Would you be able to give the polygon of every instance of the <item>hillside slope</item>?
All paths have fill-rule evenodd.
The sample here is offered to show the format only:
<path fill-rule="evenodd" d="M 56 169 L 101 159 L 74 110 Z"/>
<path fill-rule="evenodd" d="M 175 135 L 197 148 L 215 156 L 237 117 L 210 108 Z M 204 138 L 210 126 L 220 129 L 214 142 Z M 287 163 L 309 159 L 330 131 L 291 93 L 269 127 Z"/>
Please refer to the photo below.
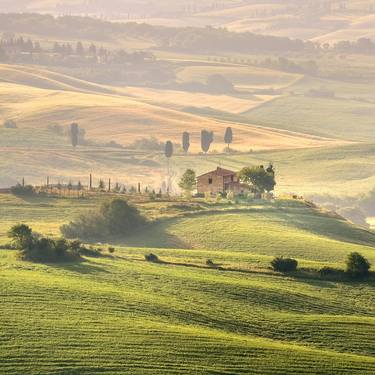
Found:
<path fill-rule="evenodd" d="M 169 234 L 194 243 L 194 249 L 139 248 L 117 247 L 115 255 L 90 259 L 78 264 L 41 265 L 18 261 L 14 251 L 0 250 L 1 335 L 0 358 L 3 374 L 25 373 L 36 374 L 41 372 L 52 374 L 70 373 L 111 374 L 204 374 L 211 373 L 250 374 L 372 374 L 375 370 L 375 319 L 373 283 L 345 283 L 308 279 L 296 279 L 275 274 L 266 269 L 273 253 L 298 255 L 302 266 L 342 265 L 342 259 L 348 251 L 359 250 L 369 256 L 373 253 L 374 235 L 334 218 L 330 218 L 301 205 L 291 205 L 281 201 L 278 205 L 254 206 L 238 211 L 171 219 L 165 229 Z M 58 199 L 31 199 L 23 203 L 19 198 L 3 195 L 0 200 L 6 212 L 1 219 L 2 228 L 6 229 L 17 219 L 22 206 L 22 218 L 42 233 L 55 234 L 59 223 L 69 220 L 74 214 L 88 210 L 99 201 Z M 150 242 L 147 246 L 157 245 L 170 247 L 159 230 L 142 233 Z M 208 258 L 225 267 L 240 268 L 242 272 L 209 269 L 205 264 Z M 165 203 L 149 202 L 139 206 L 145 213 L 165 208 Z M 144 262 L 144 253 L 155 252 L 166 263 L 154 264 Z M 356 245 L 346 241 L 364 242 Z M 2 231 L 0 241 L 6 240 Z"/>

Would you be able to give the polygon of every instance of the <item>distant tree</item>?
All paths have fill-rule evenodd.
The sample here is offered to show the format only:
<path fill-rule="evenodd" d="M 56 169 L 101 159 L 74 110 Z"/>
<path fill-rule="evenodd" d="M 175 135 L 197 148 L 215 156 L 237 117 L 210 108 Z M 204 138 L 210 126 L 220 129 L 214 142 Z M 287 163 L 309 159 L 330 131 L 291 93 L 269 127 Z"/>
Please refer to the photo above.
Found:
<path fill-rule="evenodd" d="M 11 238 L 12 241 L 16 248 L 21 250 L 31 246 L 33 241 L 33 236 L 32 229 L 28 226 L 24 224 L 19 224 L 12 226 L 8 233 L 8 237 Z"/>
<path fill-rule="evenodd" d="M 202 130 L 201 135 L 201 148 L 203 152 L 207 153 L 209 150 L 212 143 L 214 139 L 214 134 L 212 131 Z"/>
<path fill-rule="evenodd" d="M 92 43 L 89 47 L 88 51 L 90 56 L 96 56 L 97 54 L 97 49 L 95 45 L 93 44 Z"/>
<path fill-rule="evenodd" d="M 78 181 L 77 186 L 77 188 L 80 192 L 83 188 L 81 181 Z"/>
<path fill-rule="evenodd" d="M 121 190 L 121 185 L 117 182 L 116 182 L 114 187 L 113 190 L 114 192 L 119 193 Z"/>
<path fill-rule="evenodd" d="M 224 140 L 225 142 L 228 146 L 228 153 L 230 150 L 230 144 L 232 144 L 233 140 L 233 132 L 231 127 L 228 127 L 226 130 L 224 137 Z"/>
<path fill-rule="evenodd" d="M 371 265 L 367 259 L 357 252 L 353 252 L 348 255 L 348 256 L 346 260 L 346 272 L 351 278 L 356 279 L 364 278 L 368 276 Z"/>
<path fill-rule="evenodd" d="M 85 52 L 82 42 L 79 41 L 76 46 L 76 54 L 80 56 L 84 56 Z"/>
<path fill-rule="evenodd" d="M 182 136 L 182 142 L 183 148 L 186 154 L 189 150 L 190 146 L 190 133 L 185 131 Z"/>
<path fill-rule="evenodd" d="M 274 171 L 270 172 L 266 171 L 262 165 L 255 167 L 246 167 L 241 170 L 239 174 L 240 180 L 245 183 L 253 185 L 256 190 L 259 194 L 263 194 L 264 192 L 268 192 L 273 191 L 276 184 Z"/>
<path fill-rule="evenodd" d="M 191 169 L 187 169 L 183 175 L 179 183 L 179 187 L 184 190 L 187 194 L 189 196 L 196 186 L 197 182 L 196 179 L 196 175 L 195 171 Z"/>
<path fill-rule="evenodd" d="M 70 127 L 70 136 L 72 145 L 75 149 L 77 147 L 79 138 L 79 127 L 77 123 L 72 123 Z"/>
<path fill-rule="evenodd" d="M 174 150 L 173 143 L 171 141 L 167 141 L 165 145 L 165 155 L 169 160 L 173 155 Z"/>
<path fill-rule="evenodd" d="M 100 191 L 104 191 L 106 187 L 105 184 L 104 180 L 100 179 L 99 182 L 98 188 Z"/>
<path fill-rule="evenodd" d="M 12 129 L 16 129 L 17 127 L 17 125 L 15 121 L 13 120 L 8 120 L 4 121 L 4 125 L 3 123 L 4 128 Z"/>

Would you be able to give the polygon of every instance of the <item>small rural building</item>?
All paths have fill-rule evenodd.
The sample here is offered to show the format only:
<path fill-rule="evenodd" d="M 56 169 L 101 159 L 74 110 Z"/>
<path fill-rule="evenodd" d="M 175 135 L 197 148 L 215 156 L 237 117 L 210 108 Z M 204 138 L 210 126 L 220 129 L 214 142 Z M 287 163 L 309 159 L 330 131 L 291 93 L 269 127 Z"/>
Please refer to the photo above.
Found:
<path fill-rule="evenodd" d="M 249 190 L 248 186 L 240 182 L 238 175 L 236 172 L 218 167 L 213 171 L 209 172 L 197 177 L 197 190 L 199 194 L 203 194 L 207 192 L 214 194 L 232 192 L 237 194 Z"/>

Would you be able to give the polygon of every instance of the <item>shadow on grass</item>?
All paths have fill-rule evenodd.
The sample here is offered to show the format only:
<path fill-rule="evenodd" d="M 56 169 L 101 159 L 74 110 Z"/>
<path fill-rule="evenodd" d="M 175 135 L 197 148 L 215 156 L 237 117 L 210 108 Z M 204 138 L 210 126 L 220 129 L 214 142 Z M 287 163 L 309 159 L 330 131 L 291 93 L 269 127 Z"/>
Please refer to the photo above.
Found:
<path fill-rule="evenodd" d="M 85 259 L 81 260 L 73 263 L 72 262 L 68 263 L 52 263 L 48 264 L 48 266 L 56 269 L 63 270 L 76 273 L 85 275 L 103 273 L 110 273 L 110 272 L 106 270 L 101 266 L 94 263 L 89 260 Z"/>
<path fill-rule="evenodd" d="M 271 268 L 265 269 L 255 269 L 251 270 L 247 269 L 240 269 L 228 267 L 223 267 L 222 265 L 213 263 L 210 265 L 203 265 L 190 263 L 174 262 L 163 261 L 159 259 L 160 260 L 151 263 L 169 266 L 177 266 L 191 268 L 210 270 L 215 270 L 223 272 L 227 272 L 257 275 L 283 277 L 293 278 L 296 281 L 306 283 L 316 287 L 325 288 L 336 288 L 335 283 L 343 283 L 371 285 L 375 285 L 375 272 L 370 272 L 369 276 L 365 279 L 353 280 L 344 274 L 339 276 L 324 276 L 320 275 L 319 271 L 314 269 L 302 269 L 289 273 L 282 273 L 273 271 Z"/>

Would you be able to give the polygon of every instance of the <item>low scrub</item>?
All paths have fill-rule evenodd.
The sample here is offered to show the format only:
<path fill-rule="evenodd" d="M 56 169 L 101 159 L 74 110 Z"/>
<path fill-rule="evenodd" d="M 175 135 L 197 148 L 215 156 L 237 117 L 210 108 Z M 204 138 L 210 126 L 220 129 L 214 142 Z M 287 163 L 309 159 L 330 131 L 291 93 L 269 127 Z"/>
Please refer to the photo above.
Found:
<path fill-rule="evenodd" d="M 66 225 L 64 225 L 60 228 L 64 237 L 69 238 L 77 238 L 89 240 L 98 239 L 109 238 L 112 236 L 125 236 L 131 234 L 132 232 L 146 223 L 145 219 L 134 206 L 130 205 L 127 201 L 119 198 L 116 198 L 104 203 L 98 210 L 80 216 L 75 220 Z"/>
<path fill-rule="evenodd" d="M 293 272 L 297 270 L 298 263 L 297 260 L 291 258 L 275 257 L 271 262 L 272 270 L 285 273 L 289 272 Z"/>

